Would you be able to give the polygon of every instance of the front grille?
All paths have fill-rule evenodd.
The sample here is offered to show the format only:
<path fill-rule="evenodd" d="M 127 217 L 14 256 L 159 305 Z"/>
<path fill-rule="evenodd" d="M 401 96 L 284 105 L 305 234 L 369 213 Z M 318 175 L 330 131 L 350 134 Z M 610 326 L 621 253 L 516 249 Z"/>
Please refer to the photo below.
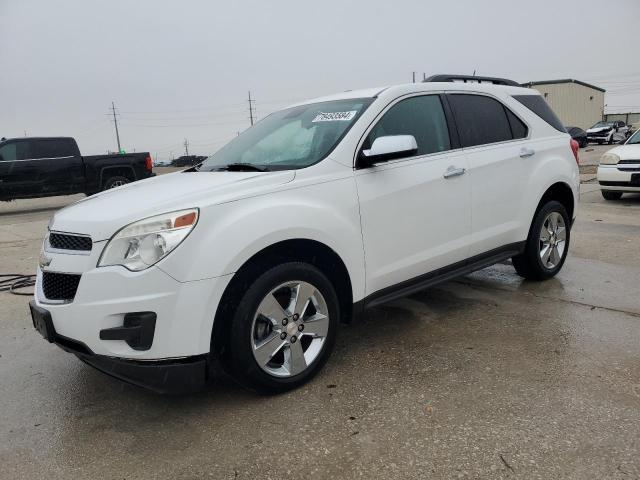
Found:
<path fill-rule="evenodd" d="M 80 281 L 81 275 L 77 274 L 71 274 L 48 272 L 43 272 L 42 281 L 43 292 L 47 300 L 68 301 L 72 301 L 74 298 Z"/>
<path fill-rule="evenodd" d="M 621 160 L 617 163 L 620 164 L 640 164 L 640 159 L 632 159 L 628 160 Z"/>
<path fill-rule="evenodd" d="M 51 247 L 58 249 L 80 251 L 90 251 L 92 248 L 92 241 L 90 237 L 78 235 L 57 233 L 50 233 L 49 240 Z"/>

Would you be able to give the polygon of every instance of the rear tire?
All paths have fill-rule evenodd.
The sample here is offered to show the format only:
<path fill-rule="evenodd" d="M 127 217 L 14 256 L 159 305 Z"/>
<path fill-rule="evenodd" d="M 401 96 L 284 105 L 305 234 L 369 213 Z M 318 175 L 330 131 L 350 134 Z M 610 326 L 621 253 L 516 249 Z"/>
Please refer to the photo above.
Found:
<path fill-rule="evenodd" d="M 618 200 L 620 200 L 623 194 L 622 192 L 616 191 L 605 190 L 601 190 L 602 195 L 605 200 L 613 201 Z"/>
<path fill-rule="evenodd" d="M 128 178 L 121 176 L 115 176 L 108 178 L 105 182 L 102 190 L 106 190 L 114 188 L 130 183 L 130 181 Z"/>
<path fill-rule="evenodd" d="M 548 279 L 556 275 L 562 267 L 566 258 L 570 241 L 570 220 L 565 207 L 559 202 L 554 200 L 546 203 L 535 215 L 526 241 L 525 252 L 512 258 L 512 262 L 517 273 L 521 276 L 529 280 L 539 281 Z"/>
<path fill-rule="evenodd" d="M 286 391 L 301 385 L 311 379 L 325 364 L 334 346 L 339 318 L 339 302 L 333 286 L 324 274 L 314 266 L 299 262 L 289 262 L 271 268 L 257 277 L 241 296 L 228 328 L 227 352 L 223 359 L 226 368 L 238 383 L 249 389 L 268 394 Z"/>

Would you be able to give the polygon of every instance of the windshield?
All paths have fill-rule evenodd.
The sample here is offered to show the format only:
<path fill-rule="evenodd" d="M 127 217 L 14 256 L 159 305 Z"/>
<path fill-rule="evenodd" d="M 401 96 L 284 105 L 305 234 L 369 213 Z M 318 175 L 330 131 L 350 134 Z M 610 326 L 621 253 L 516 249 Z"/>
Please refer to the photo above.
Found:
<path fill-rule="evenodd" d="M 318 162 L 329 154 L 373 100 L 372 98 L 331 101 L 298 106 L 273 113 L 237 137 L 203 162 L 197 171 L 209 171 L 231 169 L 229 165 L 239 168 L 250 168 L 258 170 L 283 170 L 305 168 Z"/>
<path fill-rule="evenodd" d="M 626 143 L 627 144 L 640 144 L 640 130 L 638 130 L 630 137 Z"/>
<path fill-rule="evenodd" d="M 600 121 L 602 122 L 598 122 L 590 128 L 595 128 L 610 127 L 612 126 L 612 122 L 608 122 Z"/>

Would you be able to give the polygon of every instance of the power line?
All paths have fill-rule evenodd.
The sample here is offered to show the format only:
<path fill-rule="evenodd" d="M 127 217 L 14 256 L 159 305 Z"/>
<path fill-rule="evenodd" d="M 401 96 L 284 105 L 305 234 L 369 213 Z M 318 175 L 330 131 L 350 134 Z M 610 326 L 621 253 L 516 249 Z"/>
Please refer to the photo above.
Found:
<path fill-rule="evenodd" d="M 229 120 L 213 122 L 199 123 L 191 123 L 187 124 L 181 123 L 175 123 L 161 124 L 155 123 L 153 124 L 139 123 L 121 122 L 122 124 L 139 127 L 151 127 L 155 128 L 172 127 L 196 127 L 205 126 L 222 125 L 226 125 L 239 123 L 243 123 L 247 120 L 240 119 L 238 120 Z"/>

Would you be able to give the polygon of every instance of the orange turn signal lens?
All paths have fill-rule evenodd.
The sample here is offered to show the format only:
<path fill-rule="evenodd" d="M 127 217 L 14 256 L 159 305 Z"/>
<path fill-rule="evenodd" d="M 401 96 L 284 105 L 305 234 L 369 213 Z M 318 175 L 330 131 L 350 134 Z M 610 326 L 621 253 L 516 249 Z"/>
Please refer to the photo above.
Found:
<path fill-rule="evenodd" d="M 179 228 L 193 225 L 195 223 L 196 217 L 196 212 L 190 212 L 190 213 L 177 217 L 174 222 L 174 228 Z"/>

